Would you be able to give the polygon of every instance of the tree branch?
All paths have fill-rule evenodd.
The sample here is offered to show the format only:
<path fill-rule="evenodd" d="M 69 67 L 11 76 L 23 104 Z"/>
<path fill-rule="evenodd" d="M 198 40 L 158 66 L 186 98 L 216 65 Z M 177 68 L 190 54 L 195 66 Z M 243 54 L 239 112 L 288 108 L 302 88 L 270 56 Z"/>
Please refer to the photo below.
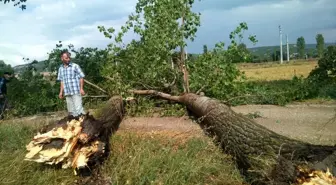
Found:
<path fill-rule="evenodd" d="M 154 90 L 158 90 L 163 89 L 159 87 L 155 87 L 151 86 L 139 81 L 136 81 L 134 82 L 133 83 L 141 85 L 145 88 L 149 90 L 150 89 Z M 176 78 L 177 78 L 175 74 L 173 73 L 172 73 L 174 77 L 173 81 L 172 82 L 168 84 L 163 82 L 161 82 L 165 88 L 169 88 L 173 86 L 173 84 L 174 86 L 176 82 Z M 102 76 L 105 78 L 109 80 L 110 81 L 114 81 L 111 77 L 107 76 Z"/>
<path fill-rule="evenodd" d="M 153 90 L 130 90 L 129 92 L 134 94 L 141 95 L 152 95 L 157 96 L 163 99 L 168 100 L 174 101 L 180 103 L 181 103 L 180 96 L 173 96 L 169 94 L 161 92 L 160 92 Z"/>
<path fill-rule="evenodd" d="M 90 85 L 101 91 L 105 93 L 106 93 L 108 92 L 104 90 L 100 87 L 84 79 L 84 83 L 85 82 Z"/>
<path fill-rule="evenodd" d="M 83 96 L 83 98 L 101 98 L 110 97 L 107 95 L 99 95 L 95 96 Z"/>
<path fill-rule="evenodd" d="M 114 81 L 113 78 L 112 78 L 108 76 L 102 76 L 105 78 L 111 81 Z"/>
<path fill-rule="evenodd" d="M 195 94 L 199 95 L 201 92 L 206 86 L 207 85 L 205 85 L 201 87 Z"/>
<path fill-rule="evenodd" d="M 174 77 L 173 81 L 169 84 L 168 85 L 166 88 L 174 86 L 176 82 L 177 77 L 175 73 L 172 72 L 172 73 Z"/>

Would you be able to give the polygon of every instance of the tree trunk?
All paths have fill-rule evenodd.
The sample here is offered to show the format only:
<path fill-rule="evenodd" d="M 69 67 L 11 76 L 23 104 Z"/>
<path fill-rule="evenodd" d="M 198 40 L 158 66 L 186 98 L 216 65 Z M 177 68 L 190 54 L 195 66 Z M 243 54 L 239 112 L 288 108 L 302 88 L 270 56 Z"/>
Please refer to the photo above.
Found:
<path fill-rule="evenodd" d="M 180 62 L 180 68 L 183 73 L 183 83 L 184 91 L 185 93 L 189 93 L 189 77 L 188 70 L 186 64 L 186 58 L 184 45 L 181 45 L 180 50 L 181 57 Z M 181 29 L 182 27 L 182 30 L 185 25 L 185 10 L 183 10 L 182 14 Z M 182 34 L 182 40 L 184 40 L 184 34 Z"/>
<path fill-rule="evenodd" d="M 71 167 L 75 169 L 75 173 L 83 171 L 87 171 L 87 167 L 91 168 L 103 162 L 109 154 L 110 150 L 110 145 L 109 143 L 111 135 L 119 128 L 119 125 L 122 120 L 124 113 L 123 101 L 122 97 L 116 96 L 108 100 L 108 101 L 103 108 L 99 109 L 95 116 L 96 118 L 89 114 L 76 117 L 68 116 L 55 123 L 50 124 L 41 129 L 40 131 L 27 146 L 28 153 L 25 158 L 25 160 L 57 165 L 61 164 L 63 168 L 67 168 Z"/>
<path fill-rule="evenodd" d="M 200 126 L 209 137 L 214 137 L 216 143 L 222 148 L 224 152 L 233 156 L 239 169 L 248 182 L 252 184 L 286 184 L 295 183 L 309 174 L 311 169 L 322 170 L 326 170 L 327 166 L 335 175 L 336 171 L 335 167 L 336 157 L 336 146 L 330 146 L 314 145 L 285 137 L 274 132 L 246 117 L 242 115 L 235 113 L 231 108 L 217 100 L 207 97 L 189 93 L 179 96 L 172 96 L 163 93 L 152 91 L 132 91 L 137 94 L 153 94 L 165 99 L 172 100 L 183 104 L 198 118 L 198 122 Z"/>

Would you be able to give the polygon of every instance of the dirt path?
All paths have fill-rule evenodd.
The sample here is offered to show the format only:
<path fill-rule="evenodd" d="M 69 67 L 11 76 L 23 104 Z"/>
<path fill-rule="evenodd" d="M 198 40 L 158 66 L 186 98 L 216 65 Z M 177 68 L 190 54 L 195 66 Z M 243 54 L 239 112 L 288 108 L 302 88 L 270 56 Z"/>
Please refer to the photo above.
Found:
<path fill-rule="evenodd" d="M 300 104 L 296 105 L 289 105 L 285 107 L 276 106 L 270 105 L 251 105 L 235 107 L 232 109 L 243 114 L 254 113 L 258 110 L 262 117 L 254 119 L 256 122 L 276 132 L 286 136 L 301 140 L 307 141 L 312 143 L 321 144 L 336 144 L 336 118 L 335 105 L 313 105 Z"/>
<path fill-rule="evenodd" d="M 258 123 L 280 134 L 297 139 L 306 141 L 317 144 L 336 144 L 336 104 L 312 104 L 310 105 L 301 103 L 299 104 L 294 104 L 283 107 L 270 105 L 248 105 L 233 107 L 231 108 L 237 112 L 245 115 L 249 114 L 262 116 L 253 119 Z M 177 136 L 205 137 L 199 126 L 186 117 L 168 117 L 162 118 L 156 117 L 152 118 L 148 117 L 136 117 L 134 118 L 125 118 L 120 127 L 119 132 L 124 132 L 128 131 L 146 133 L 152 133 L 163 134 L 174 137 Z M 42 116 L 34 116 L 6 121 L 7 123 L 30 124 L 34 124 L 38 125 L 45 124 L 60 117 L 65 116 L 65 112 L 58 112 L 50 115 Z"/>
<path fill-rule="evenodd" d="M 289 105 L 284 107 L 269 105 L 248 105 L 233 107 L 232 109 L 237 112 L 245 115 L 250 113 L 251 114 L 262 116 L 254 119 L 256 122 L 280 134 L 297 139 L 319 144 L 336 144 L 336 120 L 330 121 L 336 114 L 335 109 L 336 105 L 310 105 L 300 104 L 298 105 Z M 120 127 L 120 131 L 131 131 L 144 132 L 163 133 L 173 135 L 196 135 L 201 136 L 202 132 L 198 125 L 185 117 L 154 118 L 146 117 L 139 117 L 135 118 L 126 118 L 122 123 Z"/>
<path fill-rule="evenodd" d="M 129 131 L 144 134 L 142 133 L 154 134 L 158 134 L 171 137 L 181 137 L 185 138 L 194 137 L 205 137 L 203 133 L 199 126 L 187 117 L 130 117 L 132 118 L 127 118 L 123 120 L 123 121 L 120 125 L 118 132 L 127 132 Z"/>

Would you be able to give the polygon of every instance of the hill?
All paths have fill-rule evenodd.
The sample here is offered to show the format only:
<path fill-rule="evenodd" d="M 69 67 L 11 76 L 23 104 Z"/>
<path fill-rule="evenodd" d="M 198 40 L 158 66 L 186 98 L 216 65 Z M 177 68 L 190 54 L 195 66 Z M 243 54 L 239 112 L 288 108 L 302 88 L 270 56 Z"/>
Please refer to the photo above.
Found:
<path fill-rule="evenodd" d="M 248 48 L 249 52 L 250 51 L 255 55 L 259 57 L 263 57 L 267 56 L 268 57 L 270 56 L 277 51 L 280 51 L 279 46 L 260 46 L 262 47 L 258 47 Z M 36 68 L 37 72 L 47 72 L 45 61 L 41 61 L 32 65 Z M 310 56 L 313 56 L 316 49 L 316 44 L 306 44 L 306 53 L 311 54 Z M 24 65 L 20 65 L 13 67 L 15 72 L 16 73 L 20 73 L 30 64 L 22 64 Z M 290 49 L 290 53 L 292 54 L 296 53 L 296 44 L 291 44 L 289 45 Z M 331 45 L 336 45 L 333 43 L 325 43 L 326 47 L 330 46 Z M 284 44 L 283 48 L 283 52 L 286 53 L 286 44 Z M 191 54 L 190 52 L 191 55 L 196 56 L 199 54 Z"/>
<path fill-rule="evenodd" d="M 261 57 L 265 56 L 269 56 L 273 53 L 280 50 L 280 46 L 278 45 L 276 46 L 263 46 L 259 47 L 247 48 L 255 55 Z M 315 54 L 316 50 L 316 44 L 306 44 L 306 48 L 305 49 L 307 54 L 309 54 L 312 56 Z M 297 49 L 296 44 L 289 44 L 289 50 L 291 54 L 296 53 L 297 53 Z M 284 43 L 283 48 L 283 53 L 286 53 L 287 51 L 286 47 L 286 43 Z M 326 42 L 325 47 L 327 47 L 331 45 L 336 45 L 333 43 L 327 43 Z"/>
<path fill-rule="evenodd" d="M 34 63 L 36 64 L 32 64 L 35 68 L 37 72 L 43 72 L 47 71 L 46 69 L 46 65 L 45 61 L 41 61 L 39 62 Z M 30 65 L 28 64 L 21 64 L 23 65 L 18 65 L 13 67 L 15 73 L 20 73 L 24 71 L 22 70 L 24 70 Z"/>

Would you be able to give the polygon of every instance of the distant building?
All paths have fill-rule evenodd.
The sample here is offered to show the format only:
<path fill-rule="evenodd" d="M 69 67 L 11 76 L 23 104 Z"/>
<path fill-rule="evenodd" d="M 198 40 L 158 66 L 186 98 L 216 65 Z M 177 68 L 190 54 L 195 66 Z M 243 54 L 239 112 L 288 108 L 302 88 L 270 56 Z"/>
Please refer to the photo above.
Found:
<path fill-rule="evenodd" d="M 51 72 L 40 72 L 40 76 L 41 75 L 44 77 L 49 77 L 51 74 Z"/>
<path fill-rule="evenodd" d="M 45 80 L 46 79 L 50 80 L 54 77 L 52 76 L 56 76 L 57 73 L 55 72 L 40 72 L 40 76 L 41 74 Z"/>
<path fill-rule="evenodd" d="M 290 55 L 291 60 L 292 59 L 296 59 L 299 58 L 299 53 L 293 53 L 291 54 Z"/>

